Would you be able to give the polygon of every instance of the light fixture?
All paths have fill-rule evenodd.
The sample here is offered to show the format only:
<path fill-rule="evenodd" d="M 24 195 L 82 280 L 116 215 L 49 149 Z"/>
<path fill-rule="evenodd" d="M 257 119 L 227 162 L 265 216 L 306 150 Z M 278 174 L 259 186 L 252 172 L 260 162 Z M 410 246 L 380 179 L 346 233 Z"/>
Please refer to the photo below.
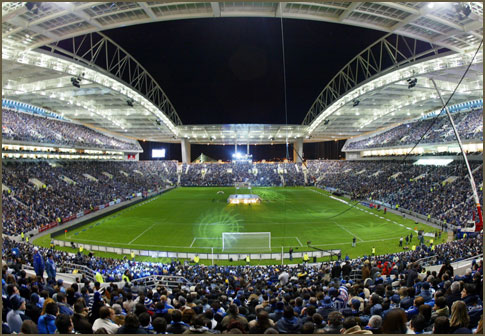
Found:
<path fill-rule="evenodd" d="M 360 101 L 356 99 L 354 99 L 353 102 L 353 107 L 355 107 L 359 105 L 360 103 Z"/>
<path fill-rule="evenodd" d="M 80 84 L 81 80 L 80 77 L 71 77 L 71 82 L 74 87 L 80 88 Z"/>
<path fill-rule="evenodd" d="M 458 16 L 459 21 L 460 20 L 464 20 L 469 17 L 469 16 L 471 13 L 472 12 L 470 7 L 469 4 L 459 2 L 454 4 L 454 8 Z"/>
<path fill-rule="evenodd" d="M 416 86 L 417 82 L 417 78 L 409 78 L 408 80 L 407 78 L 408 88 L 409 89 L 410 89 Z"/>
<path fill-rule="evenodd" d="M 134 107 L 134 104 L 133 106 L 134 101 L 131 97 L 130 99 L 126 100 L 127 105 L 130 107 Z"/>

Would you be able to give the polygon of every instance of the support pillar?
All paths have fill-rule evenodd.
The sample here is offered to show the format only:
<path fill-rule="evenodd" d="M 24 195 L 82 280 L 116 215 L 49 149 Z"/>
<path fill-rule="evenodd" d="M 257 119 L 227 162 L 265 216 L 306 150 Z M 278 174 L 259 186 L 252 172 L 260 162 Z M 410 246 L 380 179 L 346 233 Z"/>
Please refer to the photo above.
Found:
<path fill-rule="evenodd" d="M 303 138 L 297 138 L 295 142 L 293 144 L 293 162 L 297 163 L 301 163 L 302 162 L 303 154 Z"/>
<path fill-rule="evenodd" d="M 246 154 L 249 155 L 249 143 L 247 143 L 247 150 Z"/>
<path fill-rule="evenodd" d="M 187 138 L 183 138 L 181 142 L 182 156 L 182 162 L 185 163 L 191 163 L 191 146 L 189 141 Z"/>

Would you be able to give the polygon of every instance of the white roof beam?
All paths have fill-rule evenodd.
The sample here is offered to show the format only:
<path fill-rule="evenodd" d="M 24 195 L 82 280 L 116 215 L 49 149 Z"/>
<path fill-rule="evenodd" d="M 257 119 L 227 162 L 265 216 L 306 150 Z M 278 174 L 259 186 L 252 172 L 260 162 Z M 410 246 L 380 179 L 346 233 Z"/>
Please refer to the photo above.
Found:
<path fill-rule="evenodd" d="M 284 10 L 286 7 L 287 3 L 283 2 L 279 2 L 276 7 L 275 13 L 275 17 L 282 17 L 283 15 Z"/>
<path fill-rule="evenodd" d="M 396 31 L 406 25 L 411 23 L 415 21 L 419 18 L 431 11 L 431 9 L 429 8 L 423 8 L 420 10 L 415 10 L 413 14 L 409 16 L 405 19 L 391 27 L 391 31 Z M 402 7 L 402 4 L 398 6 Z M 386 5 L 388 4 L 387 2 Z"/>
<path fill-rule="evenodd" d="M 420 11 L 414 8 L 408 7 L 399 3 L 395 2 L 383 2 L 379 4 L 381 4 L 391 8 L 397 9 L 403 11 L 416 15 L 420 13 Z"/>
<path fill-rule="evenodd" d="M 27 8 L 24 6 L 22 6 L 9 13 L 5 15 L 2 15 L 2 23 L 6 23 L 6 22 L 10 23 L 10 21 L 14 18 L 23 14 L 26 12 L 27 12 Z"/>
<path fill-rule="evenodd" d="M 464 27 L 455 23 L 437 16 L 433 14 L 427 13 L 426 16 L 434 21 L 447 26 L 451 28 L 455 29 L 461 32 L 465 32 Z"/>
<path fill-rule="evenodd" d="M 219 2 L 211 2 L 210 4 L 213 12 L 213 16 L 216 17 L 220 17 L 221 15 L 221 11 Z"/>
<path fill-rule="evenodd" d="M 352 2 L 347 9 L 345 9 L 343 13 L 338 17 L 338 21 L 342 22 L 344 20 L 359 6 L 360 6 L 361 2 Z"/>
<path fill-rule="evenodd" d="M 139 2 L 137 3 L 151 19 L 156 20 L 157 18 L 157 17 L 153 11 L 147 4 L 146 2 Z"/>

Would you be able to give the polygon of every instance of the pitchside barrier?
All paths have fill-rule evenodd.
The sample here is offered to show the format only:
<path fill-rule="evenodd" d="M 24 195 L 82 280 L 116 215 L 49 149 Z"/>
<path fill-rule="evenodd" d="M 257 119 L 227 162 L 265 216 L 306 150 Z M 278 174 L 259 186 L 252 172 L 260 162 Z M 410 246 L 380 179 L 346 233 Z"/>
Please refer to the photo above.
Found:
<path fill-rule="evenodd" d="M 244 260 L 248 254 L 246 253 L 213 253 L 213 249 L 210 249 L 210 252 L 198 252 L 201 250 L 207 250 L 207 248 L 193 248 L 195 252 L 177 252 L 163 251 L 141 250 L 123 248 L 79 243 L 76 242 L 75 245 L 78 250 L 81 246 L 85 250 L 92 252 L 108 252 L 129 255 L 133 253 L 136 255 L 157 258 L 166 258 L 187 259 L 192 260 L 198 255 L 200 259 L 209 260 L 228 260 L 232 259 L 233 261 Z M 294 252 L 292 255 L 296 263 L 300 262 L 303 256 L 306 252 L 311 260 L 314 257 L 318 258 L 325 257 L 330 257 L 338 254 L 341 250 L 328 250 L 324 251 L 310 251 Z M 280 253 L 250 253 L 249 255 L 251 260 L 281 260 L 290 258 L 289 253 L 286 252 Z M 71 242 L 60 240 L 54 240 L 54 245 L 65 247 L 71 247 Z"/>

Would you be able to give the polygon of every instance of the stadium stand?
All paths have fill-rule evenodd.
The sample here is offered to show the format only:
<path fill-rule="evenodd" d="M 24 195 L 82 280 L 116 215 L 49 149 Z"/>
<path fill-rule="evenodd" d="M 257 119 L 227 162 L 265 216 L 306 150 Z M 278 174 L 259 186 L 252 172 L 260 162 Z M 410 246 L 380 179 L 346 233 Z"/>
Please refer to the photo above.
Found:
<path fill-rule="evenodd" d="M 411 145 L 417 142 L 430 126 L 433 122 L 433 119 L 425 119 L 407 123 L 405 123 L 379 134 L 362 140 L 350 142 L 344 149 L 361 149 L 380 148 Z M 454 122 L 463 141 L 472 140 L 483 141 L 483 109 L 477 109 L 472 111 L 456 113 L 454 115 Z M 455 137 L 447 116 L 444 115 L 439 117 L 435 124 L 426 134 L 421 142 L 423 144 L 442 143 L 455 141 Z"/>
<path fill-rule="evenodd" d="M 17 112 L 13 110 L 2 108 L 2 138 L 5 140 L 12 140 L 32 142 L 44 144 L 69 146 L 73 147 L 92 148 L 127 150 L 138 150 L 141 148 L 138 143 L 122 141 L 113 137 L 109 137 L 84 126 L 65 121 L 58 120 L 33 114 L 21 112 Z"/>
<path fill-rule="evenodd" d="M 124 200 L 133 198 L 133 194 L 148 192 L 176 182 L 176 162 L 172 161 L 160 162 L 73 162 L 63 162 L 54 166 L 41 162 L 14 162 L 4 163 L 1 183 L 9 188 L 3 191 L 4 205 L 13 212 L 3 216 L 3 232 L 10 235 L 16 235 L 50 222 L 60 220 L 64 221 L 70 217 L 82 211 L 91 211 L 97 206 L 107 203 L 116 199 Z M 10 206 L 13 204 L 20 205 L 15 207 Z"/>
<path fill-rule="evenodd" d="M 465 166 L 460 162 L 451 164 L 445 167 L 433 166 L 423 166 L 408 164 L 403 164 L 399 161 L 308 161 L 309 174 L 316 178 L 318 186 L 335 188 L 343 191 L 347 194 L 360 198 L 378 200 L 387 203 L 393 207 L 397 205 L 401 208 L 410 210 L 426 216 L 429 214 L 434 218 L 456 225 L 461 225 L 472 218 L 474 207 Z M 483 174 L 482 163 L 472 163 L 471 165 L 477 185 L 483 184 Z M 458 177 L 452 182 L 446 181 L 451 177 Z M 483 200 L 483 194 L 479 193 L 480 199 Z"/>
<path fill-rule="evenodd" d="M 236 181 L 248 181 L 254 186 L 295 186 L 312 185 L 335 188 L 347 194 L 362 199 L 378 200 L 392 207 L 397 206 L 454 225 L 462 225 L 473 217 L 474 206 L 464 165 L 458 162 L 445 167 L 433 166 L 402 165 L 394 161 L 308 161 L 307 167 L 301 164 L 285 163 L 215 163 L 183 165 L 178 171 L 176 161 L 156 162 L 98 162 L 94 161 L 66 162 L 51 165 L 46 162 L 5 162 L 1 183 L 8 188 L 3 190 L 4 206 L 13 215 L 3 216 L 4 234 L 17 235 L 23 231 L 41 226 L 53 221 L 66 219 L 82 211 L 92 211 L 95 207 L 116 199 L 125 200 L 133 198 L 133 194 L 142 193 L 178 184 L 182 186 L 233 186 Z M 471 163 L 478 186 L 483 184 L 482 163 Z M 480 193 L 481 201 L 484 195 Z"/>

